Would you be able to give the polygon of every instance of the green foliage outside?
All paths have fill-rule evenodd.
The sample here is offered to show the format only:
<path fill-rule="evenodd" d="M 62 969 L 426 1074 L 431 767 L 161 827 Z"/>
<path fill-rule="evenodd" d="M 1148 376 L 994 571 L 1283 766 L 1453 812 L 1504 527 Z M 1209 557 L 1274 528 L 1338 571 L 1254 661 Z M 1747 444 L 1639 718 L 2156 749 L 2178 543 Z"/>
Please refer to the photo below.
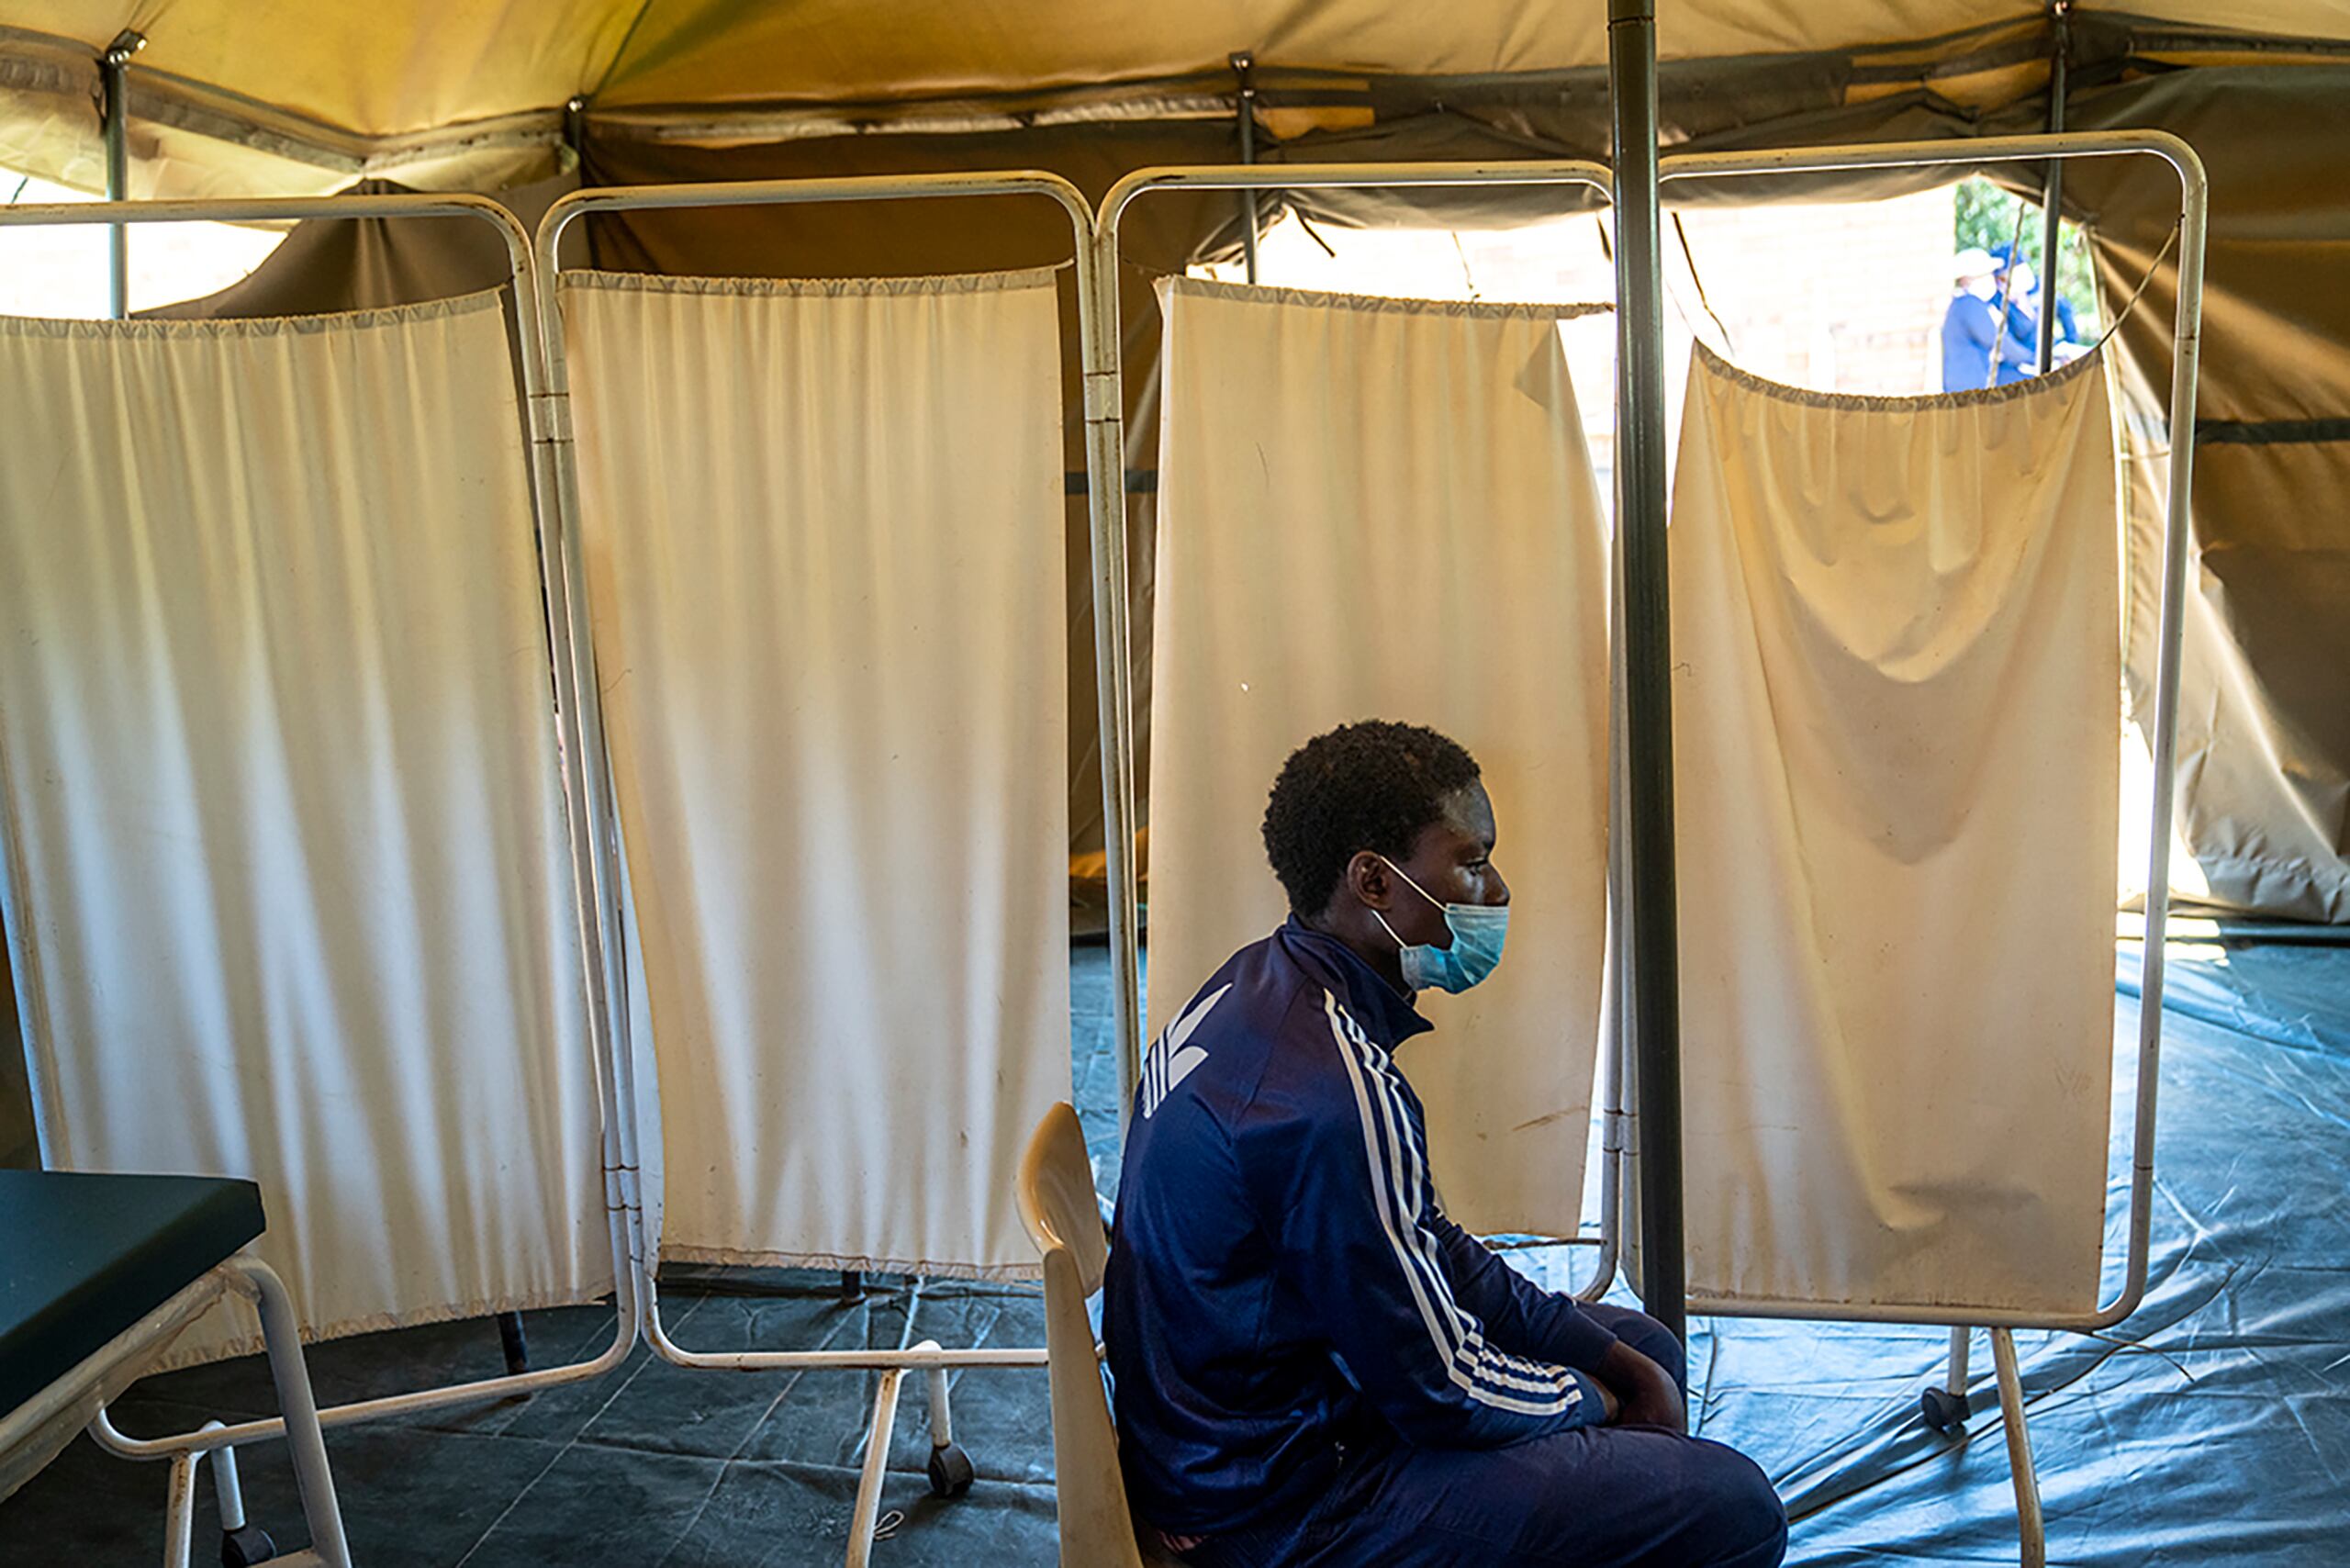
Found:
<path fill-rule="evenodd" d="M 1992 252 L 2019 241 L 2021 252 L 2044 280 L 2049 270 L 2042 264 L 2044 219 L 2042 207 L 2004 191 L 1986 179 L 1975 175 L 1956 187 L 1955 250 L 1975 246 Z M 2066 220 L 2061 226 L 2056 286 L 2074 308 L 2085 331 L 2102 318 L 2097 308 L 2093 269 L 2086 234 L 2077 224 Z"/>

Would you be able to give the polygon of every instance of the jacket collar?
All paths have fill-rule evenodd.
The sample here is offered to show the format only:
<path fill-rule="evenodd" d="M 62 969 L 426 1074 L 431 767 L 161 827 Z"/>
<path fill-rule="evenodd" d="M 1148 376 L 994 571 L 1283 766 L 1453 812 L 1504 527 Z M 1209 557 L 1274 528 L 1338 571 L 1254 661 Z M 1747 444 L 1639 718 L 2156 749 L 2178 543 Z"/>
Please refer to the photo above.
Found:
<path fill-rule="evenodd" d="M 1409 995 L 1400 992 L 1341 940 L 1312 929 L 1292 914 L 1276 935 L 1284 951 L 1308 973 L 1337 993 L 1350 1014 L 1389 1050 L 1413 1036 L 1434 1028 L 1416 1009 Z"/>

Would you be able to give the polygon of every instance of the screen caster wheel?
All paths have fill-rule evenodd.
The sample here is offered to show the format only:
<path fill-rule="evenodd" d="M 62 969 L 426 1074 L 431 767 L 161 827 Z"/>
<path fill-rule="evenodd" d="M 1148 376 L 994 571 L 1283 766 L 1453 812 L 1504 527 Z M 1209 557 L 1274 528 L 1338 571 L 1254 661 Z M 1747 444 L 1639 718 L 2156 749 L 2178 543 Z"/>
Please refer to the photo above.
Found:
<path fill-rule="evenodd" d="M 976 1477 L 974 1466 L 960 1444 L 950 1443 L 932 1450 L 926 1465 L 931 1493 L 942 1500 L 960 1497 L 969 1490 Z"/>
<path fill-rule="evenodd" d="M 1920 1416 L 1925 1425 L 1938 1433 L 1949 1434 L 1960 1430 L 1971 1414 L 1971 1402 L 1964 1393 L 1954 1394 L 1942 1387 L 1929 1387 L 1920 1393 Z"/>
<path fill-rule="evenodd" d="M 224 1568 L 248 1568 L 273 1560 L 277 1553 L 273 1539 L 259 1526 L 248 1524 L 235 1530 L 223 1532 L 220 1558 Z"/>

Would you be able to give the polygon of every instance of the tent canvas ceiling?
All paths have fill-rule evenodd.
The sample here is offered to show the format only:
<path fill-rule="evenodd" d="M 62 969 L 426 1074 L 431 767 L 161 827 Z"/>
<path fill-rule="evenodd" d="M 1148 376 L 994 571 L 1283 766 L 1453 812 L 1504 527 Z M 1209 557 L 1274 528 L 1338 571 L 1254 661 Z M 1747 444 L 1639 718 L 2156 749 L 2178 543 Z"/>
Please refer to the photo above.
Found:
<path fill-rule="evenodd" d="M 365 6 L 294 0 L 14 0 L 0 6 L 0 162 L 89 185 L 95 179 L 95 57 L 126 28 L 146 37 L 133 72 L 134 118 L 145 126 L 148 180 L 159 193 L 195 194 L 216 185 L 204 174 L 235 168 L 248 193 L 274 159 L 274 188 L 332 188 L 365 174 L 439 162 L 471 171 L 519 148 L 552 146 L 575 95 L 599 113 L 677 121 L 748 107 L 855 106 L 851 120 L 902 118 L 909 106 L 932 105 L 950 121 L 1019 108 L 1004 100 L 1035 96 L 1077 116 L 1216 115 L 1233 50 L 1251 50 L 1267 73 L 1337 86 L 1389 77 L 1479 79 L 1593 69 L 1606 61 L 1604 0 L 1490 0 L 1479 6 L 1402 6 L 1388 0 L 1187 0 L 1147 13 L 1115 0 L 813 0 L 774 6 L 738 0 L 390 0 Z M 1875 53 L 1922 70 L 1992 38 L 2041 31 L 2047 7 L 2019 0 L 1667 0 L 1659 8 L 1660 51 L 1668 62 Z M 2181 47 L 2213 49 L 2212 35 L 2237 32 L 2315 46 L 2350 44 L 2350 0 L 2080 0 L 2075 19 L 2192 35 Z"/>

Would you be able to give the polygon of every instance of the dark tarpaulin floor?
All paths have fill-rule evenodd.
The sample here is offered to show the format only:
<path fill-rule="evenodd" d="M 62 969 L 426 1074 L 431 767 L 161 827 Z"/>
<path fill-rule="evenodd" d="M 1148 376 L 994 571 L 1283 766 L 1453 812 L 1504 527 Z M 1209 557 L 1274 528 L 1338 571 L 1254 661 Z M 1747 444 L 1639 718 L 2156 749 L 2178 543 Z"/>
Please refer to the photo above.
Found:
<path fill-rule="evenodd" d="M 2143 1310 L 2108 1337 L 2019 1333 L 2053 1564 L 2350 1565 L 2350 952 L 2315 948 L 2174 949 L 2149 1292 Z M 335 1431 L 329 1439 L 354 1551 L 364 1565 L 804 1565 L 841 1562 L 873 1380 L 867 1373 L 738 1374 L 683 1372 L 638 1350 L 615 1375 L 506 1404 Z M 1751 1451 L 1774 1476 L 1796 1520 L 1790 1561 L 1812 1564 L 2013 1563 L 2016 1547 L 2008 1468 L 1979 1339 L 1976 1414 L 1964 1441 L 1932 1435 L 1917 1422 L 1917 1390 L 1939 1372 L 1947 1336 L 1941 1330 L 1720 1320 L 1696 1326 L 1692 1355 L 1703 1430 Z M 964 1500 L 933 1503 L 922 1474 L 927 1435 L 919 1384 L 904 1394 L 884 1507 L 903 1517 L 873 1553 L 878 1564 L 1055 1562 L 1048 1418 L 1041 1372 L 975 1369 L 956 1377 L 956 1426 L 981 1476 Z M 1036 1299 L 1018 1289 L 932 1283 L 914 1299 L 894 1280 L 844 1301 L 834 1275 L 758 1275 L 755 1294 L 716 1294 L 682 1277 L 667 1291 L 677 1337 L 697 1348 L 1042 1342 Z M 108 1458 L 85 1439 L 0 1509 L 0 1565 L 152 1562 L 163 1523 L 162 1469 Z M 316 1347 L 312 1370 L 323 1402 L 496 1373 L 501 1364 L 494 1327 L 474 1321 Z M 273 1408 L 258 1362 L 244 1361 L 150 1378 L 117 1406 L 121 1426 L 137 1433 Z M 1079 1094 L 1100 1148 L 1114 1118 L 1105 961 L 1100 948 L 1078 949 Z M 242 1457 L 249 1510 L 288 1547 L 303 1533 L 282 1448 L 265 1444 Z M 583 1308 L 529 1315 L 539 1363 L 588 1356 L 610 1333 L 610 1313 Z M 2134 949 L 2125 949 L 2116 1106 L 2127 1105 L 2135 1029 Z M 213 1559 L 209 1485 L 200 1504 L 197 1562 Z M 2127 1180 L 2126 1143 L 2116 1137 L 2115 1191 Z M 2116 1210 L 2109 1272 L 2125 1237 Z"/>

